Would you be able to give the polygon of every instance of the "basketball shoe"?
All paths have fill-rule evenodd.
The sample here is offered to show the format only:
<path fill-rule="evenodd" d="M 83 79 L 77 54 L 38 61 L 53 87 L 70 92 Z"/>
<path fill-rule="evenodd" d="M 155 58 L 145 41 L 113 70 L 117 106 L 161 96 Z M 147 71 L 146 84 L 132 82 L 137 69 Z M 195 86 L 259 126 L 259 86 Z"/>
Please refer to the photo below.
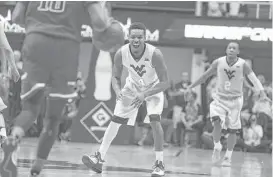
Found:
<path fill-rule="evenodd" d="M 231 165 L 231 158 L 227 157 L 224 157 L 224 158 L 221 164 L 223 167 L 230 167 Z"/>
<path fill-rule="evenodd" d="M 162 161 L 158 161 L 158 159 L 155 163 L 154 167 L 153 165 L 153 170 L 151 176 L 152 177 L 161 177 L 165 175 L 165 169 L 164 165 Z"/>
<path fill-rule="evenodd" d="M 8 137 L 4 142 L 2 145 L 3 152 L 4 156 L 2 161 L 0 165 L 0 176 L 5 177 L 17 177 L 18 173 L 17 168 L 17 152 L 18 148 L 19 140 L 11 137 Z"/>
<path fill-rule="evenodd" d="M 102 173 L 102 166 L 105 161 L 103 160 L 102 160 L 100 152 L 96 151 L 94 155 L 88 156 L 89 155 L 84 155 L 82 158 L 82 162 L 90 169 L 97 173 Z"/>
<path fill-rule="evenodd" d="M 29 177 L 38 177 L 40 174 L 40 172 L 36 170 L 32 169 L 31 169 Z"/>

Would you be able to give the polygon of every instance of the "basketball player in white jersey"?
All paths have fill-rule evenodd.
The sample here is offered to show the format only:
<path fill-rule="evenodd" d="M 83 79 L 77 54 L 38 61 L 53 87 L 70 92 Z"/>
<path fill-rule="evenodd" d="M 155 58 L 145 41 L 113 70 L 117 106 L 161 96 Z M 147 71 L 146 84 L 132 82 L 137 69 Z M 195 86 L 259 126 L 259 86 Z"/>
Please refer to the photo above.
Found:
<path fill-rule="evenodd" d="M 9 73 L 5 73 L 6 67 L 5 69 L 6 63 L 9 65 L 7 65 L 11 73 L 10 73 L 13 80 L 16 82 L 19 80 L 20 76 L 15 63 L 13 52 L 9 44 L 5 34 L 4 31 L 3 25 L 1 23 L 0 25 L 0 57 L 3 71 L 1 71 L 3 77 L 1 78 L 0 79 L 5 79 L 5 77 L 9 77 L 8 74 Z M 6 130 L 4 118 L 2 112 L 7 107 L 4 103 L 1 97 L 0 98 L 0 139 L 2 140 L 7 137 L 6 132 Z M 5 80 L 1 80 L 0 88 L 2 93 L 7 91 L 5 87 L 6 83 L 5 84 L 6 81 Z"/>
<path fill-rule="evenodd" d="M 113 118 L 106 131 L 101 145 L 99 149 L 94 155 L 90 156 L 85 155 L 82 159 L 83 163 L 97 173 L 102 173 L 102 163 L 106 153 L 111 143 L 116 136 L 120 126 L 124 124 L 132 126 L 135 124 L 138 108 L 145 100 L 146 102 L 148 115 L 145 119 L 144 122 L 151 124 L 154 138 L 155 147 L 156 161 L 152 172 L 152 176 L 163 176 L 165 172 L 164 170 L 163 157 L 163 132 L 160 121 L 164 103 L 164 96 L 163 91 L 169 87 L 168 75 L 166 65 L 161 51 L 152 45 L 145 43 L 146 27 L 141 23 L 133 23 L 129 29 L 129 43 L 120 48 L 117 52 L 114 58 L 114 64 L 112 78 L 112 85 L 117 97 L 117 99 Z M 121 89 L 121 78 L 123 69 L 127 69 L 129 74 L 126 80 L 125 86 Z"/>
<path fill-rule="evenodd" d="M 264 89 L 262 85 L 250 67 L 246 63 L 244 59 L 238 57 L 239 53 L 239 44 L 235 42 L 231 42 L 227 47 L 226 52 L 226 56 L 221 57 L 215 60 L 214 61 L 209 69 L 196 81 L 188 87 L 188 93 L 193 88 L 200 84 L 205 82 L 209 77 L 215 74 L 217 75 L 216 86 L 216 90 L 213 94 L 213 101 L 210 105 L 210 118 L 213 123 L 214 127 L 213 133 L 214 145 L 214 149 L 212 157 L 212 161 L 214 164 L 220 162 L 220 153 L 222 149 L 222 146 L 220 142 L 221 132 L 222 129 L 226 129 L 229 133 L 227 141 L 227 150 L 224 158 L 222 162 L 222 166 L 231 166 L 231 157 L 234 147 L 236 143 L 236 133 L 241 127 L 240 114 L 243 104 L 243 87 L 244 77 L 247 76 L 253 84 L 256 90 L 259 92 L 262 99 L 266 99 L 266 95 Z"/>

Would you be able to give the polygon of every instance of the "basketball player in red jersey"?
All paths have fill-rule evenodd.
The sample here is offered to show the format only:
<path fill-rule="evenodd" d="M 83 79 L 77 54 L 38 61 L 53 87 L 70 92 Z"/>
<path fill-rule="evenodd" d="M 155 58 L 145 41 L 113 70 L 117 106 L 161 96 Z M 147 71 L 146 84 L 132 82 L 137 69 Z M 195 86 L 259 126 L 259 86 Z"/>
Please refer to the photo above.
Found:
<path fill-rule="evenodd" d="M 193 88 L 200 84 L 205 82 L 208 78 L 214 74 L 217 74 L 216 87 L 216 92 L 212 94 L 213 100 L 210 105 L 210 118 L 213 123 L 214 127 L 213 133 L 214 145 L 214 149 L 212 157 L 212 162 L 216 163 L 220 162 L 220 153 L 222 149 L 222 146 L 220 142 L 221 132 L 222 129 L 227 129 L 228 134 L 229 132 L 227 143 L 227 149 L 226 153 L 222 162 L 222 166 L 231 166 L 231 157 L 234 147 L 236 143 L 236 132 L 241 129 L 240 113 L 243 105 L 243 87 L 244 77 L 248 77 L 253 84 L 255 88 L 261 95 L 261 99 L 267 99 L 262 85 L 250 67 L 246 63 L 244 59 L 238 57 L 239 53 L 239 44 L 235 42 L 231 42 L 227 47 L 226 52 L 226 56 L 221 57 L 215 60 L 207 71 L 196 81 L 188 87 L 188 93 Z"/>
<path fill-rule="evenodd" d="M 102 39 L 97 47 L 104 50 L 111 50 L 124 44 L 124 38 L 121 25 L 116 21 L 109 17 L 108 11 L 100 2 L 88 1 L 84 2 L 78 1 L 33 1 L 25 2 L 17 2 L 16 6 L 13 12 L 12 19 L 15 23 L 20 24 L 26 28 L 26 34 L 24 43 L 22 48 L 23 68 L 27 74 L 27 78 L 23 81 L 22 96 L 23 100 L 22 111 L 15 120 L 14 127 L 12 131 L 11 137 L 7 139 L 3 146 L 5 157 L 0 166 L 1 176 L 5 177 L 8 175 L 17 176 L 16 159 L 10 157 L 14 156 L 19 141 L 24 135 L 25 131 L 29 129 L 39 113 L 41 102 L 47 97 L 47 112 L 43 130 L 38 144 L 37 155 L 30 172 L 32 177 L 39 175 L 47 158 L 57 136 L 59 125 L 63 117 L 63 109 L 68 99 L 76 97 L 77 93 L 72 93 L 68 85 L 68 81 L 76 81 L 81 38 L 81 31 L 82 21 L 85 12 L 88 12 L 91 20 L 91 24 L 93 31 L 93 39 L 99 40 Z M 119 25 L 119 29 L 113 29 Z"/>

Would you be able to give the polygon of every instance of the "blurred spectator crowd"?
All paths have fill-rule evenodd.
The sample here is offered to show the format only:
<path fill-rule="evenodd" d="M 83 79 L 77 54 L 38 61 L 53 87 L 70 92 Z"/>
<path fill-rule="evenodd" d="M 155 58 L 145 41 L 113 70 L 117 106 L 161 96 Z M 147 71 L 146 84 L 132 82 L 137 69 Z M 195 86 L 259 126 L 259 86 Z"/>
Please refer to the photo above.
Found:
<path fill-rule="evenodd" d="M 226 2 L 208 1 L 210 2 L 205 2 L 203 3 L 204 7 L 204 11 L 207 16 L 214 17 L 240 17 L 242 18 L 247 16 L 248 10 L 247 5 L 239 2 L 234 1 L 232 2 Z"/>
<path fill-rule="evenodd" d="M 268 19 L 266 20 L 272 19 L 272 6 L 270 2 L 271 1 L 234 1 L 230 2 L 226 1 L 211 1 L 207 2 L 202 2 L 202 14 L 203 16 L 214 17 L 220 17 L 237 18 L 241 18 L 260 19 Z"/>

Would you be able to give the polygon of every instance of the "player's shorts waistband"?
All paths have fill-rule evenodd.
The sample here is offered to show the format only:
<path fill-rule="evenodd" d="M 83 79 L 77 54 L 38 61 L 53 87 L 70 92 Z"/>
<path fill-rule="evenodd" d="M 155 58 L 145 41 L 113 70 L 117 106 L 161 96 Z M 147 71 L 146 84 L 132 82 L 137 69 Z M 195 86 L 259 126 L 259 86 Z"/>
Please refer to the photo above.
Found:
<path fill-rule="evenodd" d="M 74 37 L 71 36 L 75 36 L 70 34 L 60 32 L 56 33 L 52 33 L 51 31 L 46 31 L 43 29 L 39 30 L 41 29 L 37 29 L 35 30 L 29 30 L 26 34 L 26 36 L 39 35 L 42 37 L 46 37 L 48 39 L 57 40 L 55 39 L 60 40 L 65 40 L 72 41 L 78 44 L 80 43 L 80 40 Z"/>
<path fill-rule="evenodd" d="M 133 87 L 135 87 L 137 91 L 145 91 L 150 89 L 160 81 L 157 79 L 150 83 L 144 86 L 139 84 L 133 80 L 129 79 L 130 84 L 131 83 Z"/>
<path fill-rule="evenodd" d="M 220 94 L 216 95 L 221 99 L 232 101 L 232 100 L 236 100 L 242 97 L 242 96 L 237 95 L 237 96 L 223 95 L 218 95 Z"/>

